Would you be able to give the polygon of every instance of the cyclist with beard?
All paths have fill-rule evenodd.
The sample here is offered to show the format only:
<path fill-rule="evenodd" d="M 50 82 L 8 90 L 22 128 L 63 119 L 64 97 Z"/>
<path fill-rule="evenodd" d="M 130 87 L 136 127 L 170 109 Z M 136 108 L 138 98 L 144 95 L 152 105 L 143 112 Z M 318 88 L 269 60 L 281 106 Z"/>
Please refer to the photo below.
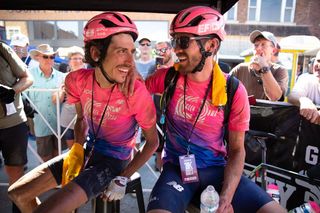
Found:
<path fill-rule="evenodd" d="M 66 79 L 66 87 L 68 103 L 76 105 L 77 119 L 75 125 L 75 142 L 69 152 L 65 155 L 59 156 L 39 166 L 24 176 L 9 188 L 9 196 L 23 212 L 69 212 L 97 196 L 107 187 L 104 197 L 111 201 L 120 199 L 124 196 L 127 182 L 131 175 L 145 163 L 155 151 L 158 145 L 157 133 L 155 128 L 156 118 L 155 108 L 151 97 L 142 82 L 135 82 L 133 95 L 127 98 L 120 90 L 120 86 L 125 80 L 129 71 L 134 67 L 134 55 L 135 49 L 134 42 L 138 36 L 137 28 L 133 22 L 125 15 L 115 12 L 106 12 L 96 16 L 89 20 L 84 29 L 85 55 L 86 60 L 94 69 L 83 69 L 70 73 Z M 130 161 L 131 152 L 135 144 L 136 129 L 138 124 L 142 127 L 147 142 L 142 151 L 135 155 L 132 161 Z M 63 187 L 40 205 L 35 198 L 44 192 L 54 188 L 62 183 Z M 82 148 L 88 134 L 89 138 L 85 150 Z"/>
<path fill-rule="evenodd" d="M 209 185 L 213 185 L 220 194 L 219 208 L 216 212 L 244 212 L 286 212 L 279 204 L 272 200 L 270 196 L 257 185 L 242 175 L 245 157 L 244 140 L 245 131 L 249 129 L 249 120 L 250 116 L 248 98 L 244 86 L 240 83 L 235 93 L 232 104 L 228 127 L 229 136 L 227 149 L 224 145 L 223 140 L 224 128 L 223 124 L 224 114 L 224 109 L 227 99 L 226 89 L 227 75 L 221 71 L 215 58 L 221 42 L 225 37 L 223 16 L 215 10 L 208 7 L 198 6 L 185 9 L 178 13 L 173 20 L 170 29 L 170 33 L 172 37 L 172 45 L 179 61 L 174 67 L 179 73 L 172 98 L 166 106 L 165 116 L 166 124 L 166 138 L 163 156 L 163 170 L 151 193 L 147 212 L 184 212 L 193 197 L 197 197 L 199 202 L 200 193 Z M 146 85 L 151 93 L 168 93 L 164 83 L 166 76 L 172 69 L 160 69 L 146 80 Z"/>

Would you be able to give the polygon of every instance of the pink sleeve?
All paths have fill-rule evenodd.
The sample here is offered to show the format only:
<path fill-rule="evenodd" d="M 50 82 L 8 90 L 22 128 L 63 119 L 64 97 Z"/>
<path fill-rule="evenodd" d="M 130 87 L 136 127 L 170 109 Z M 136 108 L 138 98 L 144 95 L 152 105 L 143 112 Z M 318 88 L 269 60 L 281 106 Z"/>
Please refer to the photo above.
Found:
<path fill-rule="evenodd" d="M 156 122 L 156 111 L 152 98 L 150 94 L 143 83 L 137 81 L 134 95 L 129 99 L 129 103 L 132 108 L 133 112 L 135 112 L 135 117 L 139 125 L 142 129 L 148 129 L 152 127 Z"/>
<path fill-rule="evenodd" d="M 250 112 L 250 106 L 249 104 L 247 92 L 245 88 L 241 82 L 239 82 L 239 86 L 234 96 L 230 116 L 229 124 L 228 126 L 229 130 L 234 131 L 245 131 L 249 130 Z"/>
<path fill-rule="evenodd" d="M 166 69 L 159 69 L 157 70 L 151 75 L 146 79 L 145 84 L 148 90 L 151 94 L 159 93 L 163 93 L 164 89 L 164 82 L 166 74 L 168 70 L 168 68 L 164 68 Z"/>
<path fill-rule="evenodd" d="M 65 83 L 65 87 L 67 95 L 67 102 L 71 104 L 80 102 L 80 95 L 77 86 L 76 81 L 77 83 L 77 73 L 79 72 L 71 72 L 66 76 Z"/>

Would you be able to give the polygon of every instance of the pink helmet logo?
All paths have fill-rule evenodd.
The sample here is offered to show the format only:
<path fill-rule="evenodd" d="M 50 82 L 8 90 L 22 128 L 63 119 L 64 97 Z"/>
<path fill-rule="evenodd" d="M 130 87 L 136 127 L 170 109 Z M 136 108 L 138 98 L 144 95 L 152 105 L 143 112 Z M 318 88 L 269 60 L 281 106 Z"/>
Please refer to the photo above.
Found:
<path fill-rule="evenodd" d="M 215 33 L 222 28 L 223 30 L 224 26 L 223 24 L 223 26 L 219 25 L 218 26 L 216 22 L 212 22 L 210 23 L 199 24 L 198 27 L 198 33 L 200 34 L 204 34 L 204 33 L 208 34 Z"/>

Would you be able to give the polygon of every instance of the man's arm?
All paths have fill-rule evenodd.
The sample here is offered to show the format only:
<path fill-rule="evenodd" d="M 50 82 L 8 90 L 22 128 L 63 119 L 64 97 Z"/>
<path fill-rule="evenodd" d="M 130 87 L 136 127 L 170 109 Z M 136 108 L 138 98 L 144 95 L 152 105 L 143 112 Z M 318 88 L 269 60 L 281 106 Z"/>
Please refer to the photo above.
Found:
<path fill-rule="evenodd" d="M 263 82 L 263 85 L 264 91 L 269 100 L 274 101 L 276 101 L 280 99 L 283 93 L 280 86 L 272 74 L 271 71 L 266 72 L 268 73 L 261 74 L 261 78 Z"/>
<path fill-rule="evenodd" d="M 152 155 L 156 150 L 159 144 L 158 140 L 158 136 L 157 132 L 156 127 L 154 124 L 151 128 L 147 129 L 142 129 L 144 135 L 146 139 L 146 143 L 141 151 L 140 151 L 134 156 L 133 160 L 132 160 L 121 174 L 121 176 L 123 176 L 129 178 L 131 177 L 131 175 L 147 162 Z"/>
<path fill-rule="evenodd" d="M 218 208 L 217 213 L 224 212 L 229 209 L 230 209 L 232 200 L 235 192 L 240 180 L 243 170 L 245 158 L 244 137 L 245 133 L 238 131 L 229 131 L 228 155 L 228 160 L 225 168 L 224 175 L 224 179 L 222 189 L 220 195 L 219 210 Z"/>
<path fill-rule="evenodd" d="M 27 69 L 24 71 L 26 72 L 22 72 L 17 75 L 19 76 L 15 76 L 20 80 L 11 88 L 16 92 L 14 93 L 20 93 L 25 90 L 33 84 L 33 79 L 31 75 Z"/>
<path fill-rule="evenodd" d="M 320 112 L 317 108 L 315 104 L 313 103 L 311 99 L 302 95 L 298 92 L 293 90 L 289 95 L 288 98 L 288 102 L 294 104 L 292 105 L 299 106 L 300 108 L 300 115 L 307 119 L 308 120 L 312 123 L 316 124 L 320 124 Z"/>
<path fill-rule="evenodd" d="M 75 105 L 77 116 L 77 117 L 74 128 L 75 142 L 80 144 L 83 145 L 86 139 L 86 138 L 88 131 L 88 125 L 83 113 L 83 109 L 82 108 L 81 103 L 76 103 Z"/>

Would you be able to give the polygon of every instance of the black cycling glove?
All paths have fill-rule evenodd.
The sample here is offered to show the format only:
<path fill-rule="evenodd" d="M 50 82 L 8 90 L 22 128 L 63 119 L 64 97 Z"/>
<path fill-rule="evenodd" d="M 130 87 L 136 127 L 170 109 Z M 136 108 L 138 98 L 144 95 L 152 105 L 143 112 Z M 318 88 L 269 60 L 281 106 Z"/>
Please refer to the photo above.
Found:
<path fill-rule="evenodd" d="M 13 89 L 9 89 L 5 87 L 1 86 L 0 87 L 0 101 L 4 103 L 8 104 L 14 101 L 15 97 L 15 91 Z"/>

